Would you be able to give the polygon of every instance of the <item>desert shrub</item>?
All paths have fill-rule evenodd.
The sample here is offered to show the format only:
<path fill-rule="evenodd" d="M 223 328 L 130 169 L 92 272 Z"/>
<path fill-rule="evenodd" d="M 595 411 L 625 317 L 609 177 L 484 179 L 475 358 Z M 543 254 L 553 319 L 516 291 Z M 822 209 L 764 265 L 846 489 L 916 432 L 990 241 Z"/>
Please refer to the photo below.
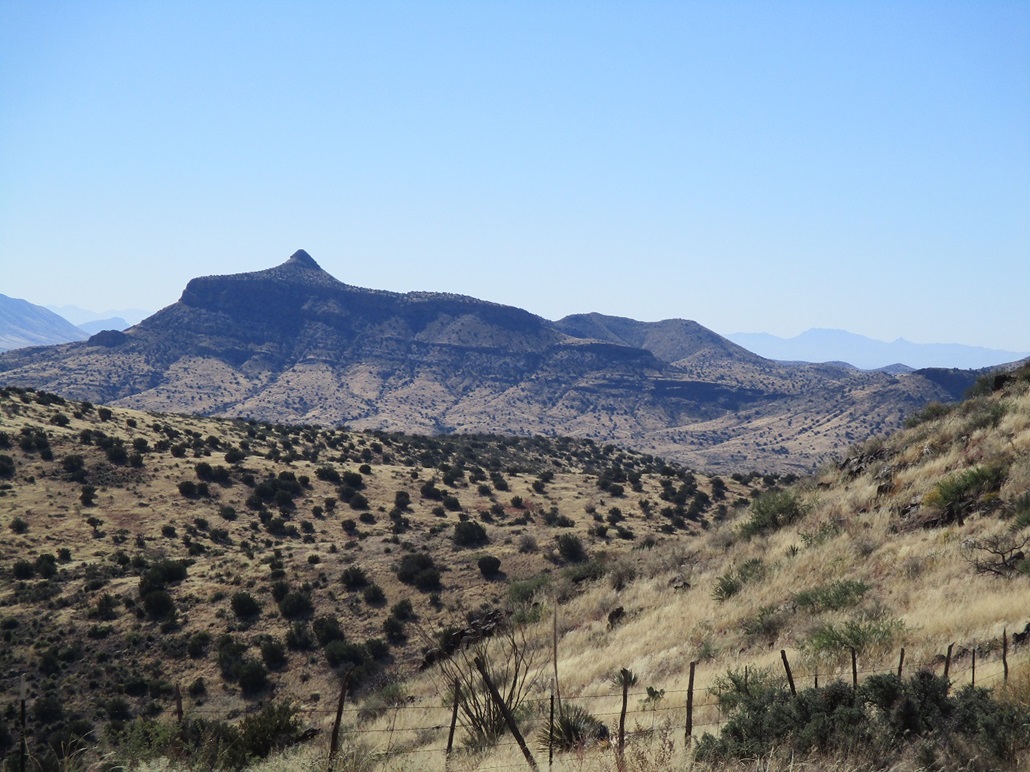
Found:
<path fill-rule="evenodd" d="M 12 567 L 12 574 L 15 579 L 24 581 L 35 578 L 35 567 L 32 562 L 25 560 L 16 560 Z"/>
<path fill-rule="evenodd" d="M 785 526 L 798 521 L 804 514 L 804 509 L 798 494 L 788 490 L 772 490 L 761 494 L 750 503 L 750 518 L 741 525 L 740 533 L 747 538 L 757 535 L 771 533 Z"/>
<path fill-rule="evenodd" d="M 324 647 L 334 640 L 345 640 L 345 635 L 336 617 L 326 616 L 315 617 L 312 623 L 312 630 L 320 646 Z"/>
<path fill-rule="evenodd" d="M 402 621 L 407 621 L 415 618 L 413 606 L 410 600 L 405 598 L 395 604 L 391 609 L 391 616 Z"/>
<path fill-rule="evenodd" d="M 386 600 L 386 595 L 382 588 L 377 583 L 372 583 L 365 588 L 362 592 L 363 598 L 368 605 L 379 606 L 385 604 Z"/>
<path fill-rule="evenodd" d="M 477 565 L 481 573 L 485 577 L 490 578 L 496 576 L 500 569 L 501 563 L 500 559 L 489 555 L 478 558 Z"/>
<path fill-rule="evenodd" d="M 572 534 L 561 534 L 556 539 L 558 552 L 562 559 L 568 562 L 578 562 L 586 560 L 587 554 L 580 538 Z"/>
<path fill-rule="evenodd" d="M 919 424 L 935 420 L 942 418 L 952 412 L 956 406 L 955 404 L 945 404 L 938 402 L 930 402 L 921 409 L 907 418 L 905 422 L 906 427 L 913 428 Z"/>
<path fill-rule="evenodd" d="M 452 495 L 445 495 L 442 501 L 444 508 L 447 510 L 456 512 L 461 511 L 462 507 L 458 498 Z"/>
<path fill-rule="evenodd" d="M 956 517 L 970 510 L 980 497 L 997 492 L 1005 481 L 1008 471 L 1006 466 L 999 464 L 991 464 L 971 468 L 950 476 L 938 482 L 924 498 L 924 504 L 946 510 Z"/>
<path fill-rule="evenodd" d="M 368 585 L 369 581 L 366 573 L 360 566 L 349 566 L 342 572 L 341 581 L 348 590 L 358 590 Z"/>
<path fill-rule="evenodd" d="M 397 576 L 401 582 L 414 586 L 421 590 L 426 591 L 440 589 L 440 572 L 431 556 L 425 553 L 412 553 L 404 556 L 397 567 Z"/>
<path fill-rule="evenodd" d="M 845 609 L 856 605 L 870 588 L 868 584 L 861 581 L 847 580 L 839 580 L 834 582 L 811 589 L 799 592 L 793 596 L 793 600 L 799 609 L 817 612 Z"/>
<path fill-rule="evenodd" d="M 717 577 L 712 595 L 715 600 L 724 601 L 740 592 L 744 585 L 761 578 L 764 572 L 764 567 L 761 559 L 752 559 L 744 562 L 738 570 L 728 572 Z"/>
<path fill-rule="evenodd" d="M 579 706 L 566 703 L 561 711 L 555 715 L 553 723 L 549 722 L 542 728 L 538 736 L 538 744 L 543 751 L 551 748 L 560 752 L 579 750 L 588 745 L 607 740 L 609 733 L 608 729 L 601 721 Z"/>
<path fill-rule="evenodd" d="M 241 619 L 249 619 L 259 615 L 261 607 L 251 594 L 245 591 L 241 591 L 234 594 L 231 599 L 231 607 L 235 615 Z"/>
<path fill-rule="evenodd" d="M 315 641 L 312 637 L 311 631 L 306 622 L 302 620 L 298 620 L 293 622 L 286 634 L 286 645 L 292 650 L 303 651 L 313 649 L 315 645 Z"/>
<path fill-rule="evenodd" d="M 154 619 L 161 620 L 169 618 L 175 614 L 175 606 L 174 601 L 171 596 L 166 590 L 160 589 L 156 589 L 148 592 L 142 596 L 142 600 L 144 609 L 149 616 Z"/>
<path fill-rule="evenodd" d="M 8 479 L 13 477 L 16 469 L 14 460 L 11 456 L 4 454 L 0 454 L 0 479 Z"/>
<path fill-rule="evenodd" d="M 295 619 L 311 613 L 313 607 L 309 594 L 298 591 L 289 591 L 279 602 L 279 610 L 283 617 L 287 619 Z"/>
<path fill-rule="evenodd" d="M 273 638 L 267 638 L 261 642 L 260 648 L 262 659 L 265 665 L 270 669 L 278 669 L 285 665 L 287 660 L 286 653 L 286 646 L 280 641 Z"/>
<path fill-rule="evenodd" d="M 456 523 L 454 529 L 453 541 L 456 546 L 461 547 L 472 547 L 481 545 L 487 543 L 488 539 L 486 532 L 482 525 L 476 522 L 470 520 Z"/>
<path fill-rule="evenodd" d="M 16 516 L 10 521 L 9 527 L 12 532 L 16 534 L 25 534 L 28 530 L 28 523 L 21 516 Z"/>
<path fill-rule="evenodd" d="M 815 655 L 832 655 L 853 648 L 860 654 L 872 651 L 882 651 L 888 648 L 905 633 L 905 626 L 902 620 L 893 618 L 879 619 L 868 619 L 856 618 L 845 622 L 824 624 L 815 629 L 805 647 Z"/>

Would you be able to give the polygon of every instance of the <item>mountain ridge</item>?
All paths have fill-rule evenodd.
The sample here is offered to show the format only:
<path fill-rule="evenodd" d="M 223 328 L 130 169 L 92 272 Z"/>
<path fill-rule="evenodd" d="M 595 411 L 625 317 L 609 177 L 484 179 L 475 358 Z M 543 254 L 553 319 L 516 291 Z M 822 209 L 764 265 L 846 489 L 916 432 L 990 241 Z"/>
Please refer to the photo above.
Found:
<path fill-rule="evenodd" d="M 254 272 L 191 279 L 177 301 L 124 332 L 101 332 L 84 342 L 0 355 L 0 379 L 81 399 L 136 408 L 397 431 L 569 435 L 622 444 L 705 469 L 750 466 L 781 471 L 808 470 L 858 438 L 899 427 L 906 414 L 930 401 L 955 399 L 957 387 L 947 379 L 908 374 L 865 373 L 833 365 L 786 365 L 757 356 L 691 320 L 648 323 L 597 314 L 575 315 L 554 323 L 519 308 L 446 293 L 397 293 L 353 287 L 329 275 L 302 249 L 282 264 Z M 951 380 L 968 385 L 975 375 L 957 372 Z"/>

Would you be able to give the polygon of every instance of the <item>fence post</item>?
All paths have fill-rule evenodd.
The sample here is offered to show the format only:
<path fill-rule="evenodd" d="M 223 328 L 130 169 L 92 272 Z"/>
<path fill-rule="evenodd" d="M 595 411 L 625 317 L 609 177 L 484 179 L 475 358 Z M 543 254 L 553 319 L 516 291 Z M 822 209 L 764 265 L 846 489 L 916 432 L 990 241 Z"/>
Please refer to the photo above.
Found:
<path fill-rule="evenodd" d="M 1003 648 L 1002 652 L 1003 658 L 1003 663 L 1004 681 L 1007 685 L 1009 671 L 1007 659 L 1008 648 L 1007 627 L 1003 629 Z"/>
<path fill-rule="evenodd" d="M 631 677 L 630 672 L 624 668 L 620 671 L 622 686 L 622 704 L 619 722 L 618 747 L 618 757 L 617 766 L 620 771 L 625 769 L 624 753 L 625 731 L 625 717 L 627 709 L 628 695 L 628 690 Z"/>
<path fill-rule="evenodd" d="M 789 687 L 792 695 L 796 698 L 797 694 L 795 684 L 792 675 L 787 656 L 785 650 L 781 650 L 781 657 L 785 669 Z"/>
<path fill-rule="evenodd" d="M 555 689 L 554 682 L 552 679 L 550 698 L 550 719 L 548 737 L 548 760 L 549 768 L 553 767 L 553 736 L 555 700 Z"/>
<path fill-rule="evenodd" d="M 972 666 L 971 685 L 975 687 L 976 677 L 976 660 L 977 648 L 975 645 L 972 651 Z"/>
<path fill-rule="evenodd" d="M 905 648 L 901 647 L 897 674 L 899 681 L 902 677 L 903 667 L 905 656 Z"/>
<path fill-rule="evenodd" d="M 505 719 L 506 723 L 519 745 L 530 767 L 534 770 L 539 769 L 510 711 L 489 676 L 482 658 L 477 655 L 474 660 L 474 664 L 482 677 L 495 703 Z"/>
<path fill-rule="evenodd" d="M 696 662 L 692 661 L 689 666 L 689 672 L 686 711 L 685 740 L 688 749 L 692 739 L 693 715 L 692 717 L 693 707 L 693 696 Z"/>
<path fill-rule="evenodd" d="M 459 679 L 455 677 L 454 686 L 454 697 L 452 707 L 452 713 L 448 737 L 446 752 L 448 759 L 452 750 L 458 710 L 460 695 L 461 684 Z"/>
<path fill-rule="evenodd" d="M 950 667 L 954 643 L 952 643 L 948 646 L 946 655 L 944 671 L 944 678 L 948 679 L 950 671 Z"/>
<path fill-rule="evenodd" d="M 819 688 L 819 676 L 818 671 L 816 668 L 814 675 L 814 688 L 817 689 Z"/>
<path fill-rule="evenodd" d="M 558 608 L 557 597 L 554 601 L 553 625 L 552 652 L 554 676 L 554 684 L 557 697 L 557 702 L 559 714 L 563 715 L 560 691 L 560 683 L 558 679 Z"/>
<path fill-rule="evenodd" d="M 26 721 L 26 686 L 25 675 L 22 673 L 20 683 L 20 729 L 21 733 L 20 744 L 20 772 L 25 772 L 26 768 L 27 758 Z"/>
<path fill-rule="evenodd" d="M 182 698 L 180 685 L 176 682 L 174 693 L 176 708 L 176 712 L 177 724 L 182 724 L 184 715 L 183 712 Z"/>
<path fill-rule="evenodd" d="M 853 647 L 849 647 L 851 653 L 853 690 L 857 692 L 858 682 L 857 659 L 857 650 Z"/>
<path fill-rule="evenodd" d="M 347 688 L 353 669 L 347 671 L 342 681 L 334 725 L 331 737 L 331 742 L 329 754 L 329 763 L 330 769 L 338 751 L 339 732 L 341 724 Z"/>

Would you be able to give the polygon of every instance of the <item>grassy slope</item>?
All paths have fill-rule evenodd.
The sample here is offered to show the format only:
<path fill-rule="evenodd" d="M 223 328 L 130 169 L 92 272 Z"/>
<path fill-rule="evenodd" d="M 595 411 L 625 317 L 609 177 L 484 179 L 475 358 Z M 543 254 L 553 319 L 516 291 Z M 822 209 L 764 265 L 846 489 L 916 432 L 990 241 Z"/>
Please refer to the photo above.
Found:
<path fill-rule="evenodd" d="M 850 667 L 846 653 L 819 644 L 830 625 L 841 631 L 848 622 L 895 632 L 888 640 L 859 647 L 862 672 L 896 668 L 899 647 L 906 646 L 906 669 L 942 667 L 938 657 L 954 641 L 957 652 L 979 646 L 978 683 L 999 684 L 1001 629 L 1020 630 L 1030 621 L 1030 586 L 1021 574 L 1008 580 L 975 572 L 968 561 L 970 540 L 1012 532 L 1012 512 L 1030 487 L 1030 384 L 1024 375 L 1001 391 L 978 398 L 892 437 L 854 449 L 846 466 L 831 466 L 792 489 L 806 507 L 801 520 L 764 535 L 743 536 L 753 511 L 743 508 L 705 530 L 691 526 L 691 536 L 660 534 L 661 515 L 648 520 L 622 500 L 640 544 L 649 531 L 658 539 L 650 550 L 631 550 L 629 542 L 605 542 L 586 536 L 588 503 L 605 513 L 612 504 L 578 463 L 547 486 L 547 497 L 572 518 L 592 553 L 622 553 L 608 564 L 609 576 L 574 590 L 545 552 L 519 554 L 517 528 L 489 527 L 493 543 L 485 550 L 500 556 L 509 580 L 525 579 L 551 568 L 553 588 L 538 595 L 540 621 L 526 627 L 540 667 L 537 696 L 546 696 L 553 597 L 558 596 L 559 674 L 565 699 L 600 694 L 578 702 L 600 714 L 619 709 L 610 678 L 622 667 L 632 668 L 640 684 L 665 689 L 671 700 L 682 702 L 689 661 L 698 659 L 697 688 L 700 695 L 727 669 L 748 664 L 780 672 L 779 650 L 787 649 L 798 682 L 809 683 L 817 670 L 823 680 Z M 452 621 L 454 611 L 436 611 L 389 575 L 397 546 L 384 541 L 385 532 L 333 555 L 327 546 L 338 539 L 338 514 L 328 522 L 316 522 L 316 544 L 283 543 L 291 581 L 311 580 L 318 610 L 329 605 L 358 630 L 351 638 L 375 635 L 385 613 L 354 604 L 334 581 L 347 556 L 355 554 L 383 586 L 390 601 L 411 595 L 427 631 Z M 99 509 L 108 513 L 107 537 L 74 552 L 77 561 L 87 548 L 104 556 L 115 522 L 174 554 L 181 544 L 160 539 L 162 516 L 185 526 L 202 508 L 213 523 L 212 502 L 183 502 L 173 485 L 188 476 L 195 461 L 148 458 L 145 468 L 154 472 L 146 486 L 103 491 Z M 206 560 L 175 593 L 188 612 L 181 636 L 205 625 L 214 632 L 236 626 L 225 601 L 209 603 L 214 594 L 252 581 L 267 610 L 249 631 L 282 635 L 284 623 L 261 592 L 269 580 L 260 556 L 243 562 L 237 554 Z M 31 512 L 29 533 L 6 542 L 7 557 L 62 544 L 89 544 L 89 529 L 59 481 L 45 478 L 46 465 L 19 461 L 18 476 L 36 471 L 35 486 L 19 484 L 0 503 L 7 513 Z M 394 488 L 408 486 L 416 503 L 412 521 L 422 524 L 400 538 L 431 547 L 442 562 L 454 561 L 445 578 L 445 603 L 453 609 L 505 603 L 505 585 L 484 582 L 443 534 L 429 535 L 428 527 L 439 521 L 418 498 L 407 467 L 376 464 L 368 498 L 389 505 Z M 394 731 L 360 735 L 382 752 L 388 736 L 393 749 L 439 748 L 445 738 L 438 726 L 442 687 L 432 672 L 402 683 L 404 701 L 427 710 L 396 710 L 359 728 Z M 307 665 L 292 654 L 289 669 L 274 678 L 277 693 L 311 709 L 314 694 L 333 695 L 336 677 L 320 662 Z M 947 519 L 940 485 L 977 466 L 1003 469 L 1001 485 L 969 497 L 961 518 L 926 528 L 922 524 Z M 205 672 L 210 690 L 204 704 L 222 711 L 248 707 L 232 686 L 224 688 L 210 655 L 202 661 L 178 660 L 171 667 L 185 678 Z M 844 579 L 864 584 L 852 605 L 834 611 L 805 606 L 797 596 Z M 317 742 L 265 764 L 269 768 L 317 768 L 326 744 Z M 715 600 L 715 589 L 751 561 L 760 561 L 761 575 L 725 601 Z M 571 769 L 614 768 L 611 753 L 602 750 L 562 762 Z M 507 747 L 475 760 L 485 768 L 521 764 L 517 749 Z M 387 768 L 413 768 L 412 758 L 439 766 L 439 756 L 408 754 L 379 759 Z M 640 738 L 640 767 L 670 763 L 659 747 Z M 136 630 L 158 637 L 155 623 L 123 616 L 118 622 L 120 635 Z M 55 408 L 27 405 L 4 422 L 44 420 Z M 53 613 L 79 625 L 88 599 Z M 957 656 L 951 674 L 958 683 L 969 680 L 969 655 Z M 718 722 L 716 710 L 701 697 L 695 724 Z M 1026 681 L 1023 653 L 1014 649 L 1012 686 Z M 532 497 L 530 475 L 511 478 L 513 492 Z M 642 496 L 658 502 L 658 476 L 645 476 Z M 606 615 L 618 605 L 626 610 L 626 621 L 609 631 Z M 553 533 L 537 520 L 526 527 L 545 546 Z M 134 592 L 136 578 L 113 579 L 107 591 Z M 306 723 L 328 726 L 328 711 L 304 713 Z M 411 673 L 417 653 L 410 647 L 396 657 Z M 10 656 L 27 664 L 34 655 L 27 642 Z M 283 464 L 251 456 L 244 465 L 280 468 Z M 200 434 L 216 430 L 229 434 L 229 423 L 205 422 Z M 477 499 L 474 487 L 457 491 L 466 507 Z M 730 480 L 729 501 L 749 491 Z M 192 426 L 195 419 L 161 417 L 157 420 Z M 612 576 L 636 576 L 619 591 Z M 317 550 L 324 562 L 310 567 L 306 555 Z M 243 507 L 232 528 L 247 528 Z M 318 466 L 296 459 L 297 472 Z M 323 587 L 316 578 L 322 570 L 332 579 Z M 115 410 L 119 424 L 132 414 Z M 218 494 L 235 497 L 239 485 Z M 357 729 L 357 718 L 348 714 L 347 725 Z M 320 488 L 309 500 L 332 494 Z M 667 713 L 678 725 L 683 713 Z"/>

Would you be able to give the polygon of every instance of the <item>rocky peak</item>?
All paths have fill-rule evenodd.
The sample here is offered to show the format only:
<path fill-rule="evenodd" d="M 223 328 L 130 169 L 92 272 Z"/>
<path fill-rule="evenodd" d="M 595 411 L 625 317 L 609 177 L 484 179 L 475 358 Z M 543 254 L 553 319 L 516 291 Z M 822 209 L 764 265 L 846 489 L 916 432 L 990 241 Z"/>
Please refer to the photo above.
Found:
<path fill-rule="evenodd" d="M 297 267 L 302 268 L 320 271 L 322 270 L 316 261 L 304 250 L 300 249 L 293 254 L 285 264 L 287 266 Z"/>

